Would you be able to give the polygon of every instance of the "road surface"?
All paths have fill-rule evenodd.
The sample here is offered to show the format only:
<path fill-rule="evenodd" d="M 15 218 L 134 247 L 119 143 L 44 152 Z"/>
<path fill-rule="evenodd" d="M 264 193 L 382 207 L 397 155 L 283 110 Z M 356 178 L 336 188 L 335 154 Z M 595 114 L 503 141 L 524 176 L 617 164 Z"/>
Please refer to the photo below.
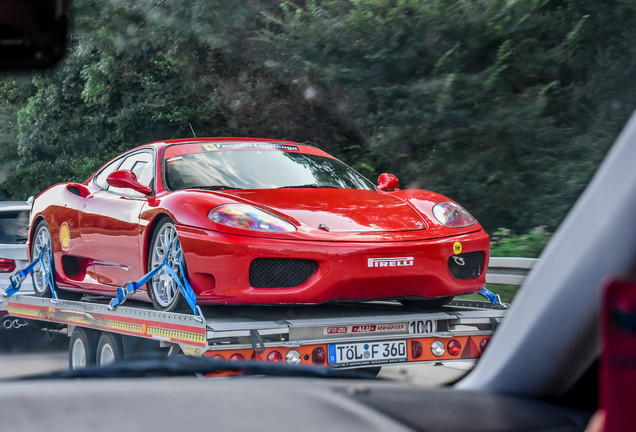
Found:
<path fill-rule="evenodd" d="M 68 339 L 65 334 L 60 334 L 56 340 L 49 342 L 39 335 L 27 334 L 19 335 L 0 332 L 0 379 L 23 377 L 68 369 L 67 345 Z M 439 364 L 419 364 L 388 366 L 382 368 L 379 376 L 388 379 L 406 381 L 419 386 L 435 386 L 455 381 L 466 373 L 472 366 L 471 362 L 461 361 L 463 362 L 448 362 L 443 365 Z"/>

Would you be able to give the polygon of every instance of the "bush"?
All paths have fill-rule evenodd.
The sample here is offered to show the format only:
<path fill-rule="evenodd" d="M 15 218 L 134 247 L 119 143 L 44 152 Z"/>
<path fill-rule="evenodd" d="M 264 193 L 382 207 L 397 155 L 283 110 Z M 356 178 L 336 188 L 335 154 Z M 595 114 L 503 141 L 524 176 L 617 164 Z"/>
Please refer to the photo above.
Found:
<path fill-rule="evenodd" d="M 495 231 L 491 237 L 491 256 L 498 257 L 524 257 L 533 258 L 538 257 L 553 234 L 547 231 L 545 226 L 540 226 L 532 229 L 529 233 L 523 234 L 513 234 L 510 229 L 500 228 Z"/>

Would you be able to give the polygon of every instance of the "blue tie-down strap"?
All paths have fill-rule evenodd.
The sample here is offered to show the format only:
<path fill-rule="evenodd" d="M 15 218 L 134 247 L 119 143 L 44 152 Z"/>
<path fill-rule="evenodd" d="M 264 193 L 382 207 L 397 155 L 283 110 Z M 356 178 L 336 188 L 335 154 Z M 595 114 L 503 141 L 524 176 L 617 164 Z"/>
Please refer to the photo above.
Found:
<path fill-rule="evenodd" d="M 509 305 L 510 304 L 504 303 L 502 302 L 500 297 L 499 295 L 492 292 L 486 288 L 484 287 L 477 293 L 484 297 L 494 305 L 498 305 L 508 309 Z"/>
<path fill-rule="evenodd" d="M 201 315 L 201 311 L 196 303 L 196 297 L 186 277 L 184 276 L 183 281 L 175 272 L 168 263 L 170 254 L 167 252 L 161 265 L 155 268 L 138 280 L 134 282 L 128 282 L 125 286 L 118 288 L 118 295 L 110 301 L 109 309 L 113 310 L 118 306 L 122 304 L 140 288 L 150 280 L 158 273 L 163 270 L 166 270 L 177 284 L 181 293 L 190 307 L 192 308 L 194 315 Z M 185 274 L 182 263 L 182 253 L 178 254 L 178 263 L 182 276 Z M 166 249 L 169 251 L 173 243 L 170 243 Z"/>
<path fill-rule="evenodd" d="M 35 268 L 39 263 L 42 266 L 45 278 L 45 282 L 49 285 L 53 299 L 57 299 L 57 295 L 55 291 L 55 286 L 53 280 L 53 274 L 52 257 L 48 247 L 44 246 L 40 251 L 39 255 L 25 268 L 17 272 L 9 278 L 11 286 L 4 290 L 4 297 L 10 297 L 19 291 L 23 282 L 26 278 Z M 44 259 L 45 253 L 48 259 L 48 266 Z"/>

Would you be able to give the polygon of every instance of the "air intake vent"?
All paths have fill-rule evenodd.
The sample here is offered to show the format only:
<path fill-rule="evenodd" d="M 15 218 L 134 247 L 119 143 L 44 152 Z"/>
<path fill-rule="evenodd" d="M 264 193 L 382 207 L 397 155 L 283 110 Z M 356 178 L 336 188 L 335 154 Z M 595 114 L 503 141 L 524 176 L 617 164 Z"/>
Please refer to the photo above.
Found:
<path fill-rule="evenodd" d="M 257 288 L 276 288 L 295 287 L 303 284 L 314 274 L 318 266 L 315 261 L 298 259 L 260 258 L 251 262 L 249 275 L 251 286 Z"/>
<path fill-rule="evenodd" d="M 485 253 L 482 251 L 478 251 L 450 256 L 448 260 L 448 267 L 452 275 L 457 279 L 473 279 L 479 277 L 484 269 Z"/>

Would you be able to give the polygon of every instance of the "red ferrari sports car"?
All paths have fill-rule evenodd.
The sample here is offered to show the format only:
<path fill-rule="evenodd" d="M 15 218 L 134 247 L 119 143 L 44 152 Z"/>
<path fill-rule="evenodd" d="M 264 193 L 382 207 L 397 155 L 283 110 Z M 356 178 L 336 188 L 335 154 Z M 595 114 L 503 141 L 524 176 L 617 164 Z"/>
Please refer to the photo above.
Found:
<path fill-rule="evenodd" d="M 398 180 L 390 174 L 381 174 L 378 187 L 332 156 L 312 146 L 277 140 L 234 138 L 194 138 L 151 143 L 133 149 L 107 163 L 84 183 L 61 183 L 48 188 L 35 199 L 31 214 L 29 244 L 30 259 L 37 257 L 45 245 L 50 247 L 57 288 L 68 294 L 115 295 L 118 287 L 137 279 L 164 262 L 188 279 L 199 304 L 309 304 L 340 300 L 398 299 L 404 302 L 426 301 L 441 304 L 456 295 L 475 292 L 483 288 L 489 253 L 489 237 L 473 217 L 459 205 L 444 196 L 424 190 L 397 190 Z M 180 309 L 184 300 L 169 271 L 159 271 L 133 298 L 152 302 L 158 310 Z M 33 274 L 35 292 L 42 296 L 52 295 L 43 270 L 39 264 Z"/>

